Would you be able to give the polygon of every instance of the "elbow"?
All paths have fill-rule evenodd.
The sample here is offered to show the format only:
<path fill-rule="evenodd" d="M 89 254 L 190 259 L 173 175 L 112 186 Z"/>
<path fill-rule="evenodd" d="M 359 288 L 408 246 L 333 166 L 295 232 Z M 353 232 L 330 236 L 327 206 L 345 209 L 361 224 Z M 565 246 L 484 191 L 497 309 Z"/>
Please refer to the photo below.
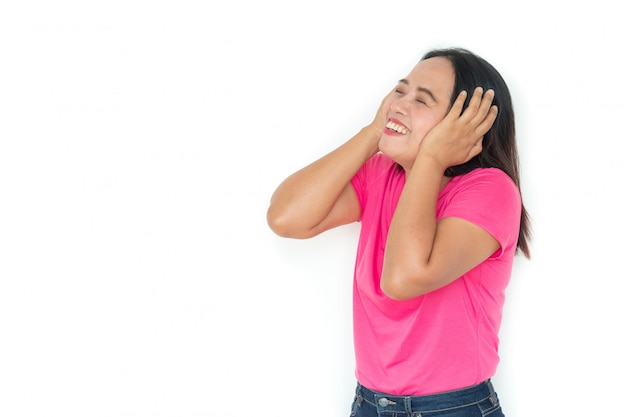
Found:
<path fill-rule="evenodd" d="M 271 205 L 267 211 L 266 218 L 267 223 L 270 229 L 277 235 L 281 237 L 290 237 L 288 222 L 285 220 L 285 216 L 278 213 Z"/>
<path fill-rule="evenodd" d="M 405 285 L 399 283 L 394 280 L 381 280 L 381 289 L 386 296 L 394 300 L 401 301 L 410 299 L 420 295 L 421 294 L 416 294 L 412 291 L 408 291 Z"/>
<path fill-rule="evenodd" d="M 307 237 L 297 226 L 297 222 L 290 220 L 289 216 L 285 213 L 276 209 L 274 206 L 269 206 L 266 216 L 266 220 L 269 227 L 278 237 L 299 239 Z"/>
<path fill-rule="evenodd" d="M 404 271 L 384 271 L 381 279 L 380 288 L 386 296 L 392 299 L 400 301 L 407 300 L 423 295 L 431 291 L 432 287 L 427 275 L 421 274 L 414 272 L 409 274 Z"/>

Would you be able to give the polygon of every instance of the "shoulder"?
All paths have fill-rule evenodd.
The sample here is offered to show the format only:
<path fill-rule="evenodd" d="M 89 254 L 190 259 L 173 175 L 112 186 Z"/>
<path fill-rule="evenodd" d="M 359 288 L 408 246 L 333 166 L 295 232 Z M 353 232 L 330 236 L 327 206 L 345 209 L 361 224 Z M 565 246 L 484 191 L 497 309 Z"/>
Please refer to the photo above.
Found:
<path fill-rule="evenodd" d="M 509 242 L 514 242 L 517 238 L 521 212 L 521 196 L 518 188 L 512 179 L 502 170 L 495 168 L 478 168 L 464 175 L 452 178 L 441 194 L 438 209 L 438 217 L 459 217 L 478 225 L 489 232 L 498 239 L 503 247 Z"/>
<path fill-rule="evenodd" d="M 478 168 L 466 174 L 455 177 L 450 182 L 455 182 L 457 186 L 462 187 L 479 186 L 483 186 L 486 188 L 490 188 L 495 187 L 499 189 L 503 188 L 512 190 L 517 192 L 517 187 L 512 179 L 503 171 L 497 168 Z"/>
<path fill-rule="evenodd" d="M 403 171 L 391 158 L 381 153 L 377 153 L 364 163 L 355 175 L 352 181 L 354 185 L 360 184 L 361 185 L 376 183 L 390 177 L 403 177 Z"/>
<path fill-rule="evenodd" d="M 444 191 L 442 196 L 447 199 L 463 197 L 465 199 L 479 200 L 484 204 L 505 203 L 509 203 L 515 206 L 521 206 L 521 198 L 519 190 L 517 186 L 511 178 L 503 171 L 497 168 L 478 168 L 466 174 L 452 178 Z"/>
<path fill-rule="evenodd" d="M 351 184 L 362 207 L 368 206 L 368 201 L 377 201 L 389 199 L 396 201 L 405 183 L 405 177 L 404 172 L 400 166 L 395 163 L 391 158 L 381 153 L 377 153 L 370 158 L 358 171 L 351 180 Z"/>

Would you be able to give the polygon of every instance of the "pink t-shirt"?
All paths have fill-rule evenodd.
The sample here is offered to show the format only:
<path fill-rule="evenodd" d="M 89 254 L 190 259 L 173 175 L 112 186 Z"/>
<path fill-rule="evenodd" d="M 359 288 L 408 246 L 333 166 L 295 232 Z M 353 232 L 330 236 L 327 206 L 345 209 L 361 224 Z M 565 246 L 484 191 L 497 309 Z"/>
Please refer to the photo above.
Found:
<path fill-rule="evenodd" d="M 499 361 L 498 350 L 498 333 L 501 322 L 506 287 L 509 281 L 518 237 L 521 212 L 521 201 L 519 192 L 513 181 L 501 170 L 493 168 L 480 168 L 461 176 L 453 177 L 440 194 L 437 206 L 437 218 L 452 217 L 462 218 L 483 228 L 499 241 L 502 248 L 485 261 L 447 286 L 413 299 L 401 301 L 390 299 L 379 288 L 386 240 L 390 223 L 405 182 L 405 173 L 390 159 L 379 152 L 361 168 L 351 181 L 361 204 L 361 234 L 357 251 L 354 282 L 353 303 L 354 335 L 357 381 L 370 389 L 396 395 L 421 395 L 452 390 L 477 384 L 493 376 Z"/>

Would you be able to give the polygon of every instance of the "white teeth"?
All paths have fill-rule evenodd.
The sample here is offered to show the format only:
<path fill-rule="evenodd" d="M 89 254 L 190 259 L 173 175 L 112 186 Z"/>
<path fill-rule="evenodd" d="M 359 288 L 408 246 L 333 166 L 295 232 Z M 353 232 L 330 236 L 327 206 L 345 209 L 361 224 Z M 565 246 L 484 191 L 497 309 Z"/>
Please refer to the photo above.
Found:
<path fill-rule="evenodd" d="M 409 132 L 409 130 L 402 126 L 391 121 L 389 121 L 386 126 L 387 128 L 399 133 L 404 134 L 410 133 Z"/>

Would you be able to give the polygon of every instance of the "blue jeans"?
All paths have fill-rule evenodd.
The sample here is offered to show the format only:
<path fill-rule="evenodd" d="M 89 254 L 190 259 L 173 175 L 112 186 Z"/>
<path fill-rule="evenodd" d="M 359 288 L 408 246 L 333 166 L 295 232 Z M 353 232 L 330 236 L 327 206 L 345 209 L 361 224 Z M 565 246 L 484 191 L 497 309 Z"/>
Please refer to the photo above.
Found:
<path fill-rule="evenodd" d="M 351 417 L 482 417 L 486 416 L 495 417 L 504 417 L 497 395 L 490 381 L 484 382 L 467 388 L 430 395 L 420 396 L 400 396 L 390 395 L 370 390 L 358 384 L 352 408 Z"/>

